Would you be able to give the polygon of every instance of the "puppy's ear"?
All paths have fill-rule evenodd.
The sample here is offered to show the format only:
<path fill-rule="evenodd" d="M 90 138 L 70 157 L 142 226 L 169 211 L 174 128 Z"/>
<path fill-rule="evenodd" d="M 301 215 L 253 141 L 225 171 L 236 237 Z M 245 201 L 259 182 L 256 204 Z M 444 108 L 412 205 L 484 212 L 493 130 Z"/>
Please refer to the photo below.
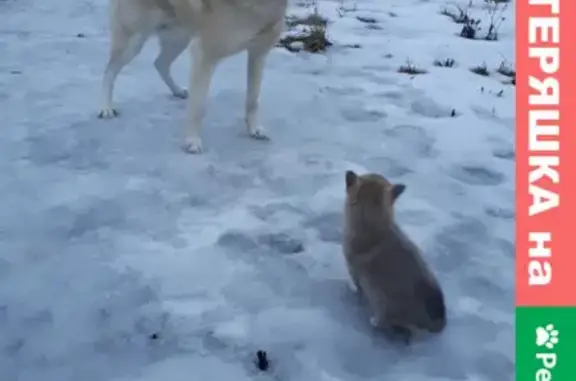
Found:
<path fill-rule="evenodd" d="M 346 183 L 346 187 L 347 189 L 351 187 L 357 183 L 358 179 L 358 175 L 354 172 L 349 170 L 350 171 L 346 171 L 345 178 Z"/>
<path fill-rule="evenodd" d="M 399 184 L 394 184 L 391 189 L 392 199 L 395 202 L 401 194 L 405 191 L 406 187 L 407 186 L 401 183 L 397 183 Z"/>

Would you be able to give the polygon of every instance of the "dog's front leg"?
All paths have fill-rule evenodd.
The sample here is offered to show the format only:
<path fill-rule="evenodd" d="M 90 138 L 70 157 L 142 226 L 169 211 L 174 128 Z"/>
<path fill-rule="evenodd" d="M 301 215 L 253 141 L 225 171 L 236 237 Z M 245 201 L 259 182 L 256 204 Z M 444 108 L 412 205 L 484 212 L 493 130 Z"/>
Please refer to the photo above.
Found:
<path fill-rule="evenodd" d="M 269 139 L 263 127 L 259 123 L 258 117 L 259 115 L 259 101 L 262 82 L 265 62 L 268 52 L 255 49 L 248 52 L 248 63 L 246 105 L 245 123 L 250 136 L 256 139 L 265 140 Z"/>
<path fill-rule="evenodd" d="M 248 50 L 248 63 L 246 105 L 246 126 L 251 137 L 262 140 L 269 140 L 264 128 L 259 123 L 259 101 L 264 71 L 265 62 L 271 50 L 280 36 L 284 25 L 284 20 L 282 19 L 262 32 L 252 41 L 252 45 Z"/>
<path fill-rule="evenodd" d="M 187 128 L 184 146 L 184 150 L 194 154 L 202 152 L 202 145 L 201 132 L 206 103 L 210 87 L 211 78 L 214 72 L 217 60 L 213 58 L 207 53 L 203 47 L 202 40 L 198 39 L 191 50 L 193 54 L 192 63 L 190 71 L 189 86 L 190 95 L 188 105 L 188 115 Z"/>

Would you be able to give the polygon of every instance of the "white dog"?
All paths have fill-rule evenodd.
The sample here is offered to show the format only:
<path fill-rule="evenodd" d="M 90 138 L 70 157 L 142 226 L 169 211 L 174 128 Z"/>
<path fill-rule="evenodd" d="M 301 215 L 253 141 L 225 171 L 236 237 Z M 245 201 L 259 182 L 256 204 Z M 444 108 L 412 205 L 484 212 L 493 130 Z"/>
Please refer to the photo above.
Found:
<path fill-rule="evenodd" d="M 100 118 L 110 118 L 116 116 L 117 112 L 112 105 L 114 83 L 119 73 L 141 50 L 144 44 L 151 35 L 158 35 L 160 43 L 160 53 L 155 61 L 155 66 L 161 78 L 176 97 L 186 98 L 189 94 L 175 83 L 170 73 L 171 64 L 189 45 L 193 38 L 197 39 L 193 45 L 193 62 L 190 69 L 189 88 L 191 92 L 188 105 L 188 123 L 184 148 L 191 153 L 198 153 L 202 151 L 201 129 L 211 78 L 219 61 L 247 49 L 248 55 L 248 65 L 245 121 L 248 132 L 253 138 L 267 140 L 267 135 L 258 122 L 258 104 L 265 60 L 269 52 L 277 41 L 283 29 L 287 0 L 110 0 L 111 51 L 109 60 L 103 79 Z"/>

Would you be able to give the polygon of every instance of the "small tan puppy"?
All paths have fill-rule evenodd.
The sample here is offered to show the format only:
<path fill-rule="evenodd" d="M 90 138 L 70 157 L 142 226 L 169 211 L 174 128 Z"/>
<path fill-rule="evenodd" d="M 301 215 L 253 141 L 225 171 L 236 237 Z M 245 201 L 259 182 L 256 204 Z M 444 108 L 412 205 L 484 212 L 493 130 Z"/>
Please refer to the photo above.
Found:
<path fill-rule="evenodd" d="M 394 221 L 394 203 L 406 188 L 404 184 L 391 184 L 384 177 L 377 174 L 368 174 L 360 176 L 351 171 L 347 171 L 345 176 L 347 196 L 346 200 L 343 250 L 351 279 L 351 288 L 355 291 L 360 291 L 367 300 L 372 314 L 370 322 L 374 327 L 381 328 L 387 333 L 402 337 L 408 343 L 416 329 L 421 329 L 436 333 L 442 331 L 446 324 L 446 313 L 443 293 L 437 281 L 422 258 L 419 249 L 401 230 Z"/>

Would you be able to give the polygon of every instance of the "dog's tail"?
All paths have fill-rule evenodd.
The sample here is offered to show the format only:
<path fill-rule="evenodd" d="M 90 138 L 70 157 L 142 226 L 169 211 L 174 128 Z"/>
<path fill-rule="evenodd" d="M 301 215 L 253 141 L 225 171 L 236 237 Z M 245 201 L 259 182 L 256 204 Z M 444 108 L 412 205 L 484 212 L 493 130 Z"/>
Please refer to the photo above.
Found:
<path fill-rule="evenodd" d="M 424 309 L 427 315 L 428 323 L 425 328 L 429 331 L 435 333 L 441 332 L 446 327 L 446 309 L 444 295 L 441 288 L 435 283 L 427 279 L 421 281 L 418 286 L 418 290 L 424 304 Z"/>

